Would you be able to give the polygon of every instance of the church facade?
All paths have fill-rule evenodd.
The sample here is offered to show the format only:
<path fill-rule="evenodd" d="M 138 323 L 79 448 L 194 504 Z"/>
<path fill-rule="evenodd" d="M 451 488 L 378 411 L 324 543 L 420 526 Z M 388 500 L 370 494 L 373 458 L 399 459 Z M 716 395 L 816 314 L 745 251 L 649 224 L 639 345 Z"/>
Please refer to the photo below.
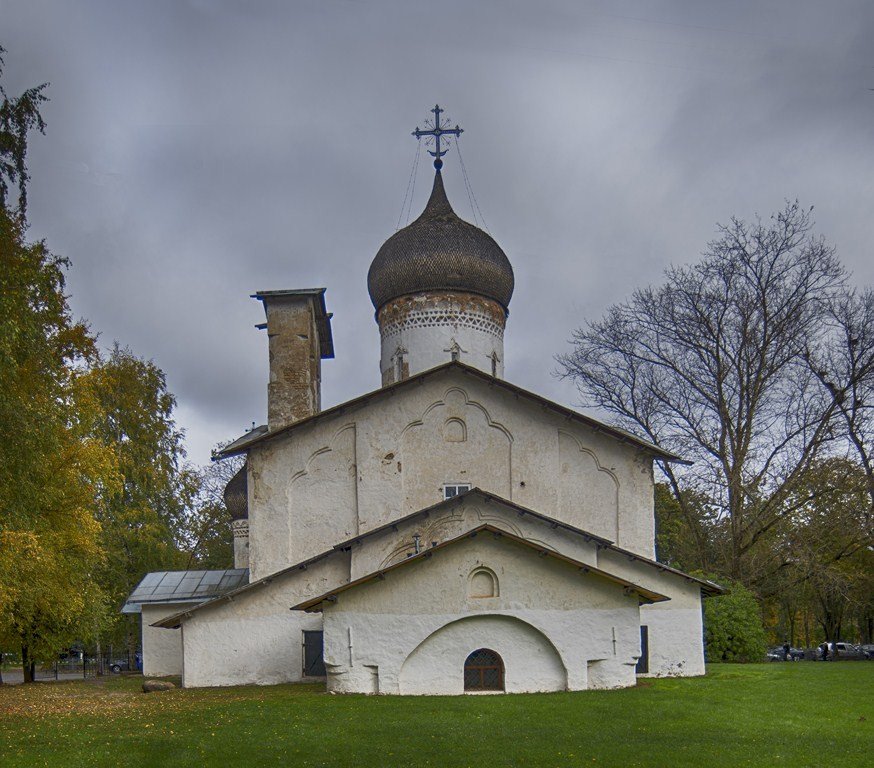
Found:
<path fill-rule="evenodd" d="M 509 260 L 491 236 L 456 216 L 446 196 L 438 163 L 432 194 L 420 218 L 388 239 L 372 263 L 367 281 L 381 335 L 381 389 L 323 411 L 320 402 L 321 361 L 334 355 L 324 289 L 260 292 L 269 344 L 268 422 L 224 448 L 223 456 L 245 455 L 245 465 L 229 484 L 225 498 L 234 518 L 236 569 L 248 569 L 248 583 L 153 622 L 148 632 L 175 633 L 184 686 L 279 683 L 325 677 L 329 691 L 392 694 L 456 694 L 479 691 L 549 691 L 630 686 L 638 675 L 703 675 L 701 600 L 721 589 L 657 562 L 654 547 L 653 462 L 679 460 L 652 444 L 504 381 L 504 333 L 515 282 Z"/>

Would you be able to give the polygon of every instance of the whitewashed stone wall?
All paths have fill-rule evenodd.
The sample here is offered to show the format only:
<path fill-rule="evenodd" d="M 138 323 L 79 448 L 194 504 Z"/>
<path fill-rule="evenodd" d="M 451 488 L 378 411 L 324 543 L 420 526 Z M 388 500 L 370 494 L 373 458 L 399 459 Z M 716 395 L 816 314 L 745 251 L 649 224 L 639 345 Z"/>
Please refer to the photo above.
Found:
<path fill-rule="evenodd" d="M 325 657 L 329 690 L 339 692 L 402 693 L 463 693 L 463 662 L 472 651 L 484 647 L 494 650 L 504 659 L 506 691 L 582 690 L 591 687 L 621 687 L 635 684 L 635 665 L 640 653 L 638 596 L 626 594 L 621 586 L 553 559 L 541 557 L 526 546 L 483 533 L 474 538 L 467 538 L 386 574 L 384 580 L 369 581 L 340 594 L 336 602 L 324 604 Z M 469 588 L 471 573 L 484 566 L 497 576 L 496 597 L 473 597 Z"/>
<path fill-rule="evenodd" d="M 443 372 L 418 384 L 308 425 L 252 448 L 249 458 L 250 571 L 254 580 L 323 551 L 339 542 L 441 501 L 444 483 L 467 483 L 610 539 L 646 557 L 654 557 L 652 458 L 627 443 L 575 422 L 455 369 Z"/>
<path fill-rule="evenodd" d="M 348 554 L 339 552 L 302 569 L 278 576 L 272 581 L 253 586 L 230 602 L 224 599 L 193 613 L 183 624 L 184 656 L 183 686 L 188 687 L 222 686 L 248 684 L 266 685 L 300 681 L 303 673 L 302 631 L 322 629 L 322 615 L 290 611 L 292 605 L 348 581 L 349 571 Z M 176 630 L 159 628 L 154 631 L 179 634 Z"/>
<path fill-rule="evenodd" d="M 669 602 L 641 606 L 641 624 L 648 626 L 649 652 L 649 669 L 645 676 L 695 676 L 705 674 L 703 639 L 702 598 L 700 585 L 674 573 L 636 562 L 614 551 L 602 550 L 598 559 L 600 567 L 643 586 L 671 597 Z"/>
<path fill-rule="evenodd" d="M 455 359 L 499 378 L 504 378 L 504 349 L 503 340 L 506 318 L 505 310 L 495 301 L 471 294 L 444 292 L 400 297 L 379 311 L 381 343 L 380 369 L 383 385 L 390 384 Z"/>
<path fill-rule="evenodd" d="M 183 674 L 183 653 L 181 632 L 177 630 L 169 630 L 151 626 L 154 622 L 177 613 L 189 606 L 184 604 L 170 604 L 152 605 L 144 604 L 141 609 L 143 674 L 147 677 L 178 676 Z"/>
<path fill-rule="evenodd" d="M 520 515 L 513 507 L 475 497 L 460 498 L 442 509 L 387 528 L 352 544 L 348 551 L 337 550 L 301 570 L 295 569 L 248 588 L 231 602 L 222 600 L 195 612 L 184 624 L 184 684 L 188 687 L 289 682 L 301 679 L 301 631 L 322 628 L 322 616 L 289 611 L 291 606 L 403 560 L 414 551 L 414 536 L 418 534 L 421 547 L 459 537 L 485 523 L 673 598 L 669 602 L 639 607 L 621 639 L 631 659 L 639 656 L 639 623 L 649 626 L 650 675 L 703 675 L 700 587 L 679 575 L 634 559 L 530 515 Z M 392 605 L 368 604 L 351 611 L 352 591 L 340 595 L 338 609 L 328 608 L 327 657 L 340 667 L 349 651 L 351 627 L 353 654 L 349 668 L 336 678 L 337 691 L 346 689 L 377 692 L 456 692 L 460 633 L 475 645 L 477 637 L 493 637 L 508 667 L 520 648 L 540 661 L 526 673 L 528 681 L 508 675 L 508 690 L 531 690 L 535 678 L 543 691 L 563 687 L 609 687 L 619 679 L 630 681 L 627 660 L 616 660 L 597 627 L 622 626 L 618 618 L 610 620 L 588 591 L 580 591 L 580 579 L 558 582 L 563 594 L 548 586 L 539 568 L 542 558 L 525 559 L 526 552 L 497 549 L 498 557 L 488 560 L 490 534 L 484 533 L 469 541 L 476 554 L 464 567 L 487 566 L 493 570 L 498 561 L 510 576 L 496 572 L 499 599 L 453 600 L 445 590 L 453 574 L 430 575 L 420 584 L 406 576 L 416 565 L 404 566 L 379 583 L 392 586 Z M 562 660 L 576 653 L 563 648 L 561 638 L 583 637 L 594 651 L 570 664 L 570 682 L 559 684 L 548 648 L 554 647 Z M 179 631 L 154 628 L 150 631 L 179 642 Z M 434 674 L 415 672 L 432 655 Z M 447 643 L 458 650 L 447 657 Z M 464 617 L 477 617 L 477 622 L 463 623 Z M 436 561 L 450 550 L 435 552 Z M 455 682 L 439 683 L 444 676 Z"/>

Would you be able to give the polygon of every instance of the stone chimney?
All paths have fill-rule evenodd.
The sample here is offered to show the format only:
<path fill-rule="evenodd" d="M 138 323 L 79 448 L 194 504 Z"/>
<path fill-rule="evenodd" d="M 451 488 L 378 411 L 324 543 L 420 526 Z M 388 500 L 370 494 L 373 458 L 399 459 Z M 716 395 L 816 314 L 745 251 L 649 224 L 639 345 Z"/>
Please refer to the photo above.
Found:
<path fill-rule="evenodd" d="M 231 517 L 233 539 L 234 569 L 247 569 L 249 565 L 249 535 L 247 467 L 245 463 L 242 468 L 234 475 L 225 488 L 224 495 L 225 505 Z"/>
<path fill-rule="evenodd" d="M 331 327 L 331 314 L 327 313 L 324 296 L 325 288 L 258 292 L 252 296 L 263 302 L 267 322 L 258 326 L 267 330 L 269 342 L 268 429 L 274 431 L 320 412 L 321 382 L 321 360 L 334 357 Z"/>

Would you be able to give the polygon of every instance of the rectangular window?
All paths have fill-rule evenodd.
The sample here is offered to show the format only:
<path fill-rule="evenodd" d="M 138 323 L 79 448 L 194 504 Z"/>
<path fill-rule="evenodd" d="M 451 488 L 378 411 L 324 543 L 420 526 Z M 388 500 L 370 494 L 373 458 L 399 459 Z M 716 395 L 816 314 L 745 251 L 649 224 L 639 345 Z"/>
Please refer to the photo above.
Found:
<path fill-rule="evenodd" d="M 471 484 L 453 484 L 451 485 L 444 485 L 444 499 L 452 498 L 471 489 Z"/>

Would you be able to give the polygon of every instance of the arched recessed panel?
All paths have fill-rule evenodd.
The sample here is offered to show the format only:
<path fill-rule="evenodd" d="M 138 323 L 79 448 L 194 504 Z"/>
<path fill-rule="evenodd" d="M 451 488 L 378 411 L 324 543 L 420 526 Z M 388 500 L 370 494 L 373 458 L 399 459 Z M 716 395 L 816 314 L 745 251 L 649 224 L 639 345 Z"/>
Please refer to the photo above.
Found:
<path fill-rule="evenodd" d="M 402 475 L 403 489 L 408 511 L 417 511 L 429 500 L 437 501 L 445 483 L 468 483 L 506 498 L 512 498 L 512 436 L 504 426 L 493 420 L 484 405 L 470 398 L 466 391 L 458 387 L 451 387 L 444 392 L 443 397 L 427 406 L 419 419 L 409 422 L 402 433 L 400 449 L 404 464 Z"/>
<path fill-rule="evenodd" d="M 405 659 L 399 675 L 399 688 L 401 694 L 464 694 L 464 663 L 475 650 L 488 649 L 499 655 L 503 666 L 503 691 L 512 692 L 562 691 L 567 689 L 567 670 L 554 645 L 544 633 L 524 620 L 504 614 L 478 614 L 449 622 L 430 634 Z"/>
<path fill-rule="evenodd" d="M 619 529 L 619 484 L 615 474 L 609 469 L 602 466 L 593 450 L 583 445 L 575 435 L 559 430 L 559 503 L 558 516 L 562 521 L 604 537 L 613 541 L 617 541 Z"/>
<path fill-rule="evenodd" d="M 469 579 L 469 588 L 468 595 L 472 598 L 491 598 L 499 596 L 497 575 L 490 569 L 485 567 L 478 567 L 471 572 Z"/>

